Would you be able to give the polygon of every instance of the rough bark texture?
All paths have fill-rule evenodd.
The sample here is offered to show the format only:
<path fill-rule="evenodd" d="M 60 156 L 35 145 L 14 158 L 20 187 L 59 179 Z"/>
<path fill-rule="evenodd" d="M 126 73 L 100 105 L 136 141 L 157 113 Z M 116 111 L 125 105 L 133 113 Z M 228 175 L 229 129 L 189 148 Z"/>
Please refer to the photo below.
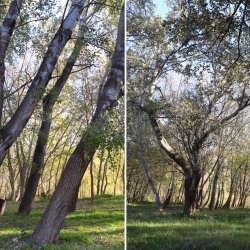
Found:
<path fill-rule="evenodd" d="M 83 34 L 85 29 L 83 27 L 85 24 L 84 20 L 80 25 L 78 36 L 75 46 L 72 53 L 69 58 L 60 77 L 48 95 L 45 96 L 43 100 L 43 118 L 42 123 L 40 128 L 36 145 L 33 158 L 32 166 L 23 198 L 19 207 L 18 213 L 25 212 L 28 214 L 30 214 L 34 201 L 38 184 L 42 173 L 44 168 L 44 160 L 48 138 L 52 121 L 52 116 L 53 108 L 65 84 L 80 53 L 81 48 L 83 43 Z"/>
<path fill-rule="evenodd" d="M 23 1 L 24 0 L 12 0 L 9 7 L 8 11 L 2 25 L 2 27 L 0 27 L 0 125 L 2 125 L 2 116 L 3 106 L 4 92 L 5 72 L 5 59 L 7 50 L 9 46 L 10 42 L 16 23 L 19 13 L 21 5 Z"/>
<path fill-rule="evenodd" d="M 88 149 L 88 144 L 95 139 L 96 134 L 99 131 L 94 131 L 96 132 L 88 136 L 88 138 L 82 139 L 77 146 L 70 158 L 64 170 L 49 204 L 44 213 L 33 234 L 29 238 L 28 240 L 40 246 L 50 243 L 55 242 L 58 238 L 65 217 L 70 210 L 74 202 L 75 196 L 79 189 L 79 185 L 86 170 L 98 146 L 96 144 L 96 148 L 92 148 L 91 153 Z M 115 51 L 109 75 L 101 93 L 98 98 L 96 111 L 89 126 L 94 126 L 95 123 L 101 122 L 103 113 L 114 107 L 119 97 L 121 82 L 123 81 L 124 69 L 124 8 L 123 6 L 120 16 L 118 27 L 118 31 Z"/>
<path fill-rule="evenodd" d="M 35 77 L 32 82 L 26 95 L 14 114 L 8 122 L 0 131 L 0 164 L 1 164 L 6 154 L 8 149 L 13 143 L 22 131 L 40 100 L 39 100 L 41 95 L 44 91 L 51 77 L 54 68 L 57 62 L 58 58 L 66 44 L 71 37 L 71 33 L 77 22 L 83 10 L 85 0 L 74 0 L 69 11 L 67 16 L 58 30 L 55 35 L 51 42 Z"/>
<path fill-rule="evenodd" d="M 184 217 L 188 217 L 196 212 L 196 206 L 198 191 L 198 186 L 200 178 L 200 174 L 198 173 L 193 172 L 193 173 L 191 176 L 189 173 L 185 173 L 185 181 L 184 185 L 185 189 L 185 201 L 183 215 Z"/>

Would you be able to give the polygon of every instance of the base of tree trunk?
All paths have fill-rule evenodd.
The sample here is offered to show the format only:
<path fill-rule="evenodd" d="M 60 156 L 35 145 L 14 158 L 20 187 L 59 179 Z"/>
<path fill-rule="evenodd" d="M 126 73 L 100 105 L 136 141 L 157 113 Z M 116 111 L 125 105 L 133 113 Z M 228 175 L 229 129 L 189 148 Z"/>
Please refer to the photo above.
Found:
<path fill-rule="evenodd" d="M 3 215 L 4 211 L 5 211 L 6 201 L 7 200 L 1 199 L 0 200 L 0 215 Z"/>

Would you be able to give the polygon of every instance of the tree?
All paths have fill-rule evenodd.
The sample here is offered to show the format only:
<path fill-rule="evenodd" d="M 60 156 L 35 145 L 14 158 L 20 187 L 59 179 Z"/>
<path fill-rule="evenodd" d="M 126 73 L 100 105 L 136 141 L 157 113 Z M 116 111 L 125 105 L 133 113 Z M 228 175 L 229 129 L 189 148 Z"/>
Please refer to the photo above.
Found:
<path fill-rule="evenodd" d="M 107 111 L 115 107 L 118 103 L 117 101 L 122 94 L 120 87 L 123 81 L 124 67 L 124 5 L 121 11 L 118 27 L 118 31 L 115 50 L 109 74 L 105 83 L 101 89 L 97 101 L 97 106 L 95 112 L 89 125 L 83 132 L 83 136 L 71 156 L 62 174 L 55 191 L 52 196 L 51 200 L 33 234 L 29 237 L 29 241 L 35 243 L 40 246 L 56 241 L 58 237 L 62 224 L 73 203 L 74 204 L 82 178 L 100 142 L 96 143 L 96 139 L 100 136 L 103 137 L 102 130 L 102 125 Z"/>
<path fill-rule="evenodd" d="M 43 99 L 43 114 L 42 123 L 38 135 L 36 146 L 34 153 L 32 167 L 27 183 L 25 191 L 24 196 L 19 207 L 18 213 L 25 212 L 28 214 L 30 213 L 35 197 L 38 183 L 44 167 L 44 161 L 46 146 L 48 140 L 50 128 L 52 120 L 52 114 L 53 108 L 57 100 L 60 93 L 68 79 L 72 70 L 81 51 L 84 41 L 83 37 L 86 30 L 86 23 L 88 19 L 92 16 L 94 12 L 87 16 L 87 11 L 85 11 L 84 15 L 81 19 L 79 26 L 78 36 L 73 51 L 68 60 L 63 70 L 61 75 L 53 87 L 47 95 Z M 85 67 L 91 66 L 86 64 Z"/>
<path fill-rule="evenodd" d="M 69 40 L 72 34 L 72 32 L 83 10 L 85 1 L 74 0 L 65 19 L 63 19 L 59 28 L 52 40 L 44 57 L 36 75 L 33 80 L 23 100 L 9 121 L 1 128 L 0 133 L 1 140 L 0 151 L 0 163 L 2 163 L 7 151 L 19 135 L 25 126 L 37 105 L 40 99 L 41 94 L 44 92 L 57 62 L 58 58 L 66 44 Z M 1 51 L 2 59 L 1 66 L 4 67 L 4 62 L 7 49 L 10 43 L 11 36 L 13 32 L 21 5 L 23 1 L 12 0 L 7 14 L 3 23 L 2 29 Z M 0 107 L 3 107 L 3 95 L 0 99 Z M 1 78 L 4 79 L 2 74 Z"/>

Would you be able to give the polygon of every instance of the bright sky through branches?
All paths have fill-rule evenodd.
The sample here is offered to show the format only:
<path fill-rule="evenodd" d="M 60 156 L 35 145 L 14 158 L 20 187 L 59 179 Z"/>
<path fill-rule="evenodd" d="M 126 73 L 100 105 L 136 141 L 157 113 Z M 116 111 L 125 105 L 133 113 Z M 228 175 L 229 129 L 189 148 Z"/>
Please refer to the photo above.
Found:
<path fill-rule="evenodd" d="M 164 19 L 166 15 L 168 7 L 166 3 L 166 0 L 153 0 L 153 2 L 156 6 L 156 13 L 160 15 L 162 15 L 160 16 Z"/>

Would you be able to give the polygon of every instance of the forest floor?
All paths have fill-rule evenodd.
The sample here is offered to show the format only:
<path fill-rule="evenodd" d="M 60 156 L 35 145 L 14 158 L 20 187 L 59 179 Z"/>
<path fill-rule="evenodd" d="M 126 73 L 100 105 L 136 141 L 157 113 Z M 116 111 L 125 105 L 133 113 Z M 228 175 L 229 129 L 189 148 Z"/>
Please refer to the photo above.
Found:
<path fill-rule="evenodd" d="M 200 250 L 245 250 L 250 249 L 250 208 L 242 209 L 221 210 L 209 211 L 208 209 L 198 210 L 195 215 L 188 218 L 181 217 L 183 204 L 170 204 L 169 208 L 163 211 L 158 211 L 155 204 L 145 202 L 137 204 L 131 204 L 127 206 L 127 250 L 168 250 L 172 249 L 183 250 L 195 249 Z"/>
<path fill-rule="evenodd" d="M 93 205 L 89 198 L 78 200 L 76 212 L 68 215 L 65 220 L 59 238 L 58 244 L 49 244 L 41 248 L 38 247 L 33 244 L 25 243 L 26 238 L 32 233 L 48 203 L 49 202 L 35 202 L 31 215 L 17 215 L 17 212 L 19 204 L 16 202 L 7 202 L 7 203 L 4 215 L 0 216 L 0 249 L 49 249 L 57 250 L 55 249 L 72 250 L 76 249 L 81 250 L 104 250 L 108 249 L 115 250 L 124 250 L 124 196 L 101 195 L 95 197 L 95 201 Z"/>

